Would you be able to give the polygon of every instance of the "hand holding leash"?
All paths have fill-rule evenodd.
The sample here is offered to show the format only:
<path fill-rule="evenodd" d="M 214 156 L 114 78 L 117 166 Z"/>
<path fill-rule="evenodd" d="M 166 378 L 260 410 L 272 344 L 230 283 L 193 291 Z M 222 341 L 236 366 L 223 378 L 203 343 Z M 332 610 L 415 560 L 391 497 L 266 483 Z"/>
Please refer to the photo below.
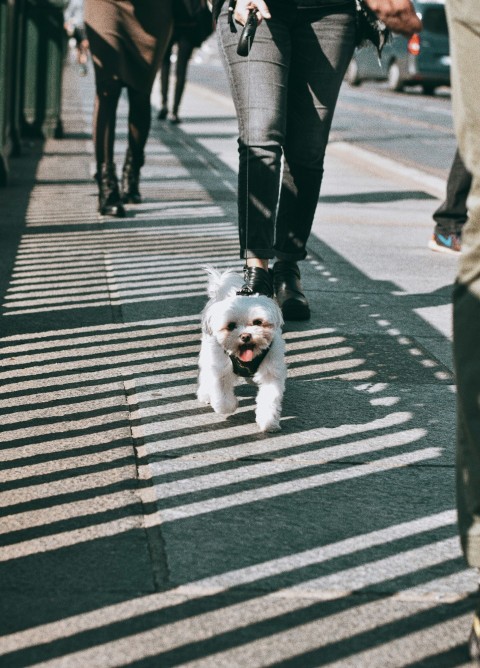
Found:
<path fill-rule="evenodd" d="M 365 0 L 367 5 L 386 26 L 390 30 L 401 34 L 408 37 L 422 30 L 422 23 L 411 1 L 412 0 Z"/>
<path fill-rule="evenodd" d="M 236 34 L 237 30 L 236 23 L 238 23 L 242 26 L 244 26 L 249 22 L 252 12 L 255 14 L 257 26 L 260 24 L 263 19 L 270 19 L 271 15 L 267 5 L 264 0 L 229 0 L 228 7 L 228 22 L 231 32 Z"/>
<path fill-rule="evenodd" d="M 248 56 L 250 50 L 254 39 L 258 23 L 256 13 L 256 9 L 250 9 L 247 20 L 240 36 L 237 48 L 237 54 L 241 56 Z"/>

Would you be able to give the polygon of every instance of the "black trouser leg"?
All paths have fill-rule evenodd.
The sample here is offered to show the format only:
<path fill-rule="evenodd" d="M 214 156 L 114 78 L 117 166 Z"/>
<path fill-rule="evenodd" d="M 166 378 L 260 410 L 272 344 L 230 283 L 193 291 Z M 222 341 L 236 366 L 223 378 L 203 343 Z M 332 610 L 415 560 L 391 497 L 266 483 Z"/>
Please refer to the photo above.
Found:
<path fill-rule="evenodd" d="M 177 46 L 176 80 L 174 99 L 173 107 L 172 110 L 173 114 L 178 114 L 179 109 L 185 86 L 187 75 L 188 65 L 193 52 L 193 47 L 191 43 L 188 39 L 180 39 Z"/>
<path fill-rule="evenodd" d="M 458 150 L 457 149 L 449 174 L 447 183 L 446 198 L 439 208 L 434 212 L 433 217 L 435 224 L 435 233 L 447 236 L 451 234 L 460 234 L 463 226 L 467 219 L 467 207 L 466 202 L 468 194 L 470 190 L 472 179 L 462 160 Z"/>

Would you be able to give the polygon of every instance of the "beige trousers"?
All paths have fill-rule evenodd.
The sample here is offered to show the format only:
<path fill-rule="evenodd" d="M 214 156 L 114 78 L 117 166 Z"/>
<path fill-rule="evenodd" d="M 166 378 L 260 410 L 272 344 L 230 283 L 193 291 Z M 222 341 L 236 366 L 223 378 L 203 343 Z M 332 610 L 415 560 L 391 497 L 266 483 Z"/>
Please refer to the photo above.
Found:
<path fill-rule="evenodd" d="M 458 391 L 457 452 L 457 501 L 460 537 L 465 556 L 471 566 L 480 567 L 480 0 L 447 0 L 447 13 L 449 26 L 452 61 L 452 87 L 454 122 L 460 152 L 467 168 L 472 174 L 472 185 L 467 203 L 468 211 L 468 220 L 462 231 L 462 250 L 454 296 L 454 349 Z"/>

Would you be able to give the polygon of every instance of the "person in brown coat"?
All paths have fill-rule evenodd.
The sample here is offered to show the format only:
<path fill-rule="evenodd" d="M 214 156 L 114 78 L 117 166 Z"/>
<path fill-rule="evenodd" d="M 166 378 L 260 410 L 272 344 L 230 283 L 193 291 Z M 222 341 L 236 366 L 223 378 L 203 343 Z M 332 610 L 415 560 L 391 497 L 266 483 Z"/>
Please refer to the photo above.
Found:
<path fill-rule="evenodd" d="M 139 203 L 141 199 L 139 188 L 140 169 L 144 163 L 144 148 L 149 134 L 151 118 L 150 95 L 155 76 L 170 38 L 172 27 L 172 11 L 171 0 L 84 0 L 84 22 L 94 66 L 96 91 L 93 122 L 93 135 L 97 166 L 96 177 L 99 189 L 99 214 L 122 217 L 126 214 L 122 203 Z M 117 109 L 122 87 L 127 87 L 129 103 L 128 126 L 128 146 L 122 173 L 122 182 L 120 190 L 113 158 Z"/>

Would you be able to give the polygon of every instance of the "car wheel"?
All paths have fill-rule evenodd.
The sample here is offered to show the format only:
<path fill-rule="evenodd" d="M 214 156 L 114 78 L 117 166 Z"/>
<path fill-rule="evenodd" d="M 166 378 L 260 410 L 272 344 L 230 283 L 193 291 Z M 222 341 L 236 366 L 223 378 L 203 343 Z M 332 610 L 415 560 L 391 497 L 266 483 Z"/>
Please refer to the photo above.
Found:
<path fill-rule="evenodd" d="M 401 77 L 400 69 L 398 63 L 394 60 L 389 66 L 388 70 L 387 75 L 388 86 L 389 90 L 398 92 L 403 89 L 403 83 Z"/>
<path fill-rule="evenodd" d="M 435 86 L 434 86 L 430 84 L 425 84 L 422 86 L 423 92 L 426 95 L 434 95 L 435 91 Z"/>
<path fill-rule="evenodd" d="M 358 86 L 361 84 L 361 80 L 359 76 L 359 70 L 358 65 L 355 59 L 356 58 L 352 58 L 348 67 L 345 77 L 347 82 L 352 86 Z"/>

